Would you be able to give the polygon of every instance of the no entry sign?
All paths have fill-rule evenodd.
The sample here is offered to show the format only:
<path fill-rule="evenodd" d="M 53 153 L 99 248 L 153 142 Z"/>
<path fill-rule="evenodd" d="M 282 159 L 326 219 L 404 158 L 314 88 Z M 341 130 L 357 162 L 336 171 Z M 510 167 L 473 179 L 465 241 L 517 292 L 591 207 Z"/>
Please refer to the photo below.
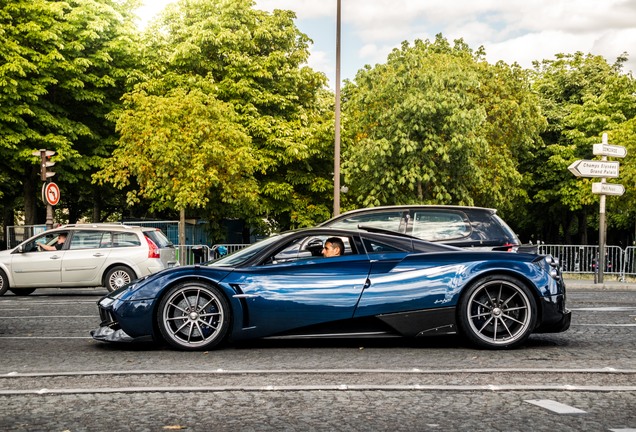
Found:
<path fill-rule="evenodd" d="M 42 194 L 42 198 L 44 202 L 51 205 L 55 205 L 59 202 L 60 198 L 60 189 L 55 183 L 51 182 L 43 184 Z"/>

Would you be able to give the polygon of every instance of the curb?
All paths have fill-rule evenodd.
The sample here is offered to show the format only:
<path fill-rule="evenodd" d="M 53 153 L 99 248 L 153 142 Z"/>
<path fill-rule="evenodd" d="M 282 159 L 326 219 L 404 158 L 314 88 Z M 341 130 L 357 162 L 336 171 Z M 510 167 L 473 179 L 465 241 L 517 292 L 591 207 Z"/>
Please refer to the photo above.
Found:
<path fill-rule="evenodd" d="M 614 291 L 636 290 L 636 283 L 631 282 L 609 281 L 605 281 L 602 283 L 595 283 L 591 280 L 586 280 L 568 279 L 564 279 L 567 290 L 591 290 Z"/>

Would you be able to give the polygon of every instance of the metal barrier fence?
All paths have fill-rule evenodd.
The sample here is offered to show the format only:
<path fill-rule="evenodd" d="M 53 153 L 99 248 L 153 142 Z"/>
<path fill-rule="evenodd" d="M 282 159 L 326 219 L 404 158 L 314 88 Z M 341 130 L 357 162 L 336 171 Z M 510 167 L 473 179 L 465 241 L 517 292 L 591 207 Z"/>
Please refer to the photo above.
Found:
<path fill-rule="evenodd" d="M 559 259 L 564 273 L 581 274 L 595 274 L 597 270 L 597 264 L 599 256 L 599 246 L 595 245 L 538 245 L 538 254 L 551 254 Z M 636 247 L 631 246 L 624 249 L 618 246 L 605 246 L 605 263 L 604 274 L 614 276 L 623 281 L 628 276 L 636 276 Z"/>
<path fill-rule="evenodd" d="M 248 244 L 219 244 L 211 247 L 204 245 L 176 245 L 175 247 L 177 251 L 177 258 L 182 265 L 188 265 L 205 262 L 214 259 L 218 258 L 227 254 L 232 253 L 250 245 Z M 185 257 L 184 261 L 179 260 L 180 255 Z"/>

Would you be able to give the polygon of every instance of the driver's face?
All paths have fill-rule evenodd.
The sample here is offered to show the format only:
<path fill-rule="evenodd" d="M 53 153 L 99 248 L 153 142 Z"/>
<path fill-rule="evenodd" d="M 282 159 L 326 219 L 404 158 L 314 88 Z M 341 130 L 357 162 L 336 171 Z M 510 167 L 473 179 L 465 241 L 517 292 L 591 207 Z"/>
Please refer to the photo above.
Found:
<path fill-rule="evenodd" d="M 333 246 L 331 242 L 326 242 L 322 251 L 323 256 L 326 257 L 330 257 L 337 256 L 338 252 L 337 248 Z"/>

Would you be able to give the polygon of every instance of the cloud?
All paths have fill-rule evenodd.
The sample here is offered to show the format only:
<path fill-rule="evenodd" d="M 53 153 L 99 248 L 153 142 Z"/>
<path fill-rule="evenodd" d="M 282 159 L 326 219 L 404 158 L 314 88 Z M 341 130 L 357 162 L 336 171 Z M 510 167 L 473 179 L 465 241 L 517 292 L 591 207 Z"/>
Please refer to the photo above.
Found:
<path fill-rule="evenodd" d="M 271 12 L 275 9 L 291 10 L 295 12 L 298 19 L 310 19 L 336 16 L 336 1 L 320 0 L 319 1 L 313 0 L 255 0 L 255 4 L 257 9 Z"/>
<path fill-rule="evenodd" d="M 636 0 L 630 0 L 414 0 L 341 0 L 342 9 L 343 45 L 348 51 L 343 60 L 354 72 L 366 64 L 383 63 L 390 52 L 404 41 L 412 42 L 416 39 L 432 39 L 440 32 L 450 41 L 461 38 L 474 49 L 484 46 L 489 61 L 503 60 L 508 63 L 516 62 L 525 67 L 530 67 L 533 60 L 553 59 L 555 54 L 581 52 L 602 55 L 612 64 L 624 51 L 631 55 L 625 71 L 636 71 L 636 52 L 629 53 L 636 47 Z M 309 65 L 331 77 L 335 68 L 335 50 L 334 35 L 337 0 L 255 0 L 255 7 L 262 10 L 286 9 L 296 12 L 298 27 L 314 40 Z M 145 0 L 145 9 L 159 10 L 171 0 Z M 342 78 L 350 78 L 355 74 L 350 72 Z"/>
<path fill-rule="evenodd" d="M 329 54 L 324 51 L 316 50 L 312 47 L 310 47 L 310 56 L 308 60 L 308 66 L 314 70 L 323 72 L 329 77 L 335 74 L 335 65 L 329 55 Z"/>

